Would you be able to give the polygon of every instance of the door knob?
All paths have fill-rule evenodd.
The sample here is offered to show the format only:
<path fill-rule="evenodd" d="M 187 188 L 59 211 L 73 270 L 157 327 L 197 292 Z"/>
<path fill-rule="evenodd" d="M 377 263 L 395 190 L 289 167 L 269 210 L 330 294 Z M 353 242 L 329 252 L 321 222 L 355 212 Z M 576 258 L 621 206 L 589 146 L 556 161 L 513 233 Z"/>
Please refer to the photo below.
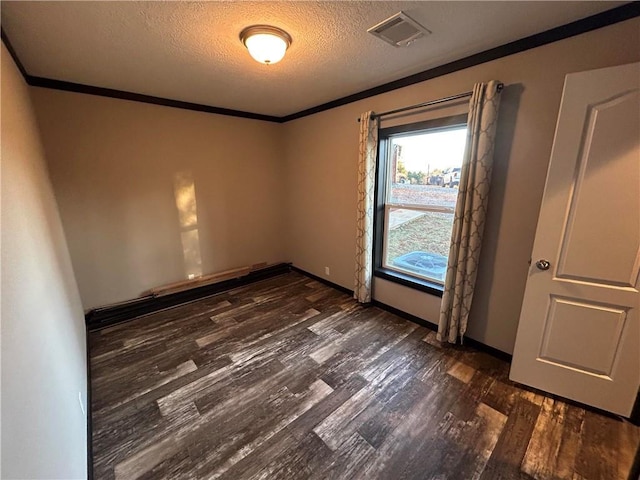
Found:
<path fill-rule="evenodd" d="M 536 262 L 536 267 L 540 270 L 548 270 L 550 267 L 550 262 L 546 260 L 542 259 Z"/>

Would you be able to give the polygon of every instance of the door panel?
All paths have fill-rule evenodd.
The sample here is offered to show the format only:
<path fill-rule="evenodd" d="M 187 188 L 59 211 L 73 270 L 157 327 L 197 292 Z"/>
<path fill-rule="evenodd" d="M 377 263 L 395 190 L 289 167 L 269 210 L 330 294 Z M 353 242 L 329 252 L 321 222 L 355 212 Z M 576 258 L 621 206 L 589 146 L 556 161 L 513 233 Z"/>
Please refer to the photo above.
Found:
<path fill-rule="evenodd" d="M 589 373 L 610 377 L 619 348 L 627 311 L 618 308 L 590 303 L 579 302 L 571 299 L 561 298 L 552 296 L 548 315 L 545 326 L 539 358 L 548 362 Z M 571 338 L 576 330 L 581 333 L 581 342 L 566 343 L 562 339 Z"/>
<path fill-rule="evenodd" d="M 579 148 L 581 152 L 568 215 L 567 228 L 560 252 L 558 276 L 617 285 L 633 285 L 638 274 L 638 255 L 640 244 L 640 217 L 632 214 L 639 211 L 640 196 L 633 196 L 640 184 L 640 164 L 637 147 L 637 138 L 640 131 L 640 117 L 637 113 L 640 105 L 640 95 L 636 91 L 625 93 L 590 108 L 583 137 Z M 601 255 L 602 245 L 616 243 L 616 255 Z M 615 242 L 619 238 L 636 239 L 629 242 Z M 621 125 L 618 118 L 627 118 Z M 590 262 L 584 262 L 583 258 L 590 258 Z"/>
<path fill-rule="evenodd" d="M 640 63 L 567 75 L 532 255 L 533 260 L 526 287 L 510 376 L 513 380 L 618 414 L 630 415 L 640 384 L 640 330 L 638 281 L 640 234 Z M 546 269 L 535 266 L 538 259 L 547 259 L 551 266 Z"/>

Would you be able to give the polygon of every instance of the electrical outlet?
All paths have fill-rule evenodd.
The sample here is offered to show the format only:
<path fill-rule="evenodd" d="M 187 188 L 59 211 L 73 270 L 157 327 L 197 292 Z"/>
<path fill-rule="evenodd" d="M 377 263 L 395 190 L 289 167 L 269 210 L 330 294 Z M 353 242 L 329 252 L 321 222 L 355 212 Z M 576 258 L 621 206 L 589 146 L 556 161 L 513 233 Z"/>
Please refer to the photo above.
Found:
<path fill-rule="evenodd" d="M 328 276 L 330 276 L 330 268 L 327 266 L 325 266 L 325 274 Z"/>
<path fill-rule="evenodd" d="M 84 416 L 86 413 L 82 397 L 82 392 L 78 392 L 78 398 L 81 410 Z"/>

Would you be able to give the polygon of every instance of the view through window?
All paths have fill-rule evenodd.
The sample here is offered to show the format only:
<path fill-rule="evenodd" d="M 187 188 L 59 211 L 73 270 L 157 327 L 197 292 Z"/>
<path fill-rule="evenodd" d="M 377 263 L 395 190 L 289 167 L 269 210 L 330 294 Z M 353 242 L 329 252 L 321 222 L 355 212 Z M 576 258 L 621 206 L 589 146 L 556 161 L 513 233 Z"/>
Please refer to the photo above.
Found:
<path fill-rule="evenodd" d="M 466 138 L 466 124 L 450 127 L 436 128 L 390 135 L 385 143 L 386 153 L 384 200 L 384 222 L 382 246 L 382 267 L 440 284 L 444 283 L 446 272 L 454 215 Z"/>

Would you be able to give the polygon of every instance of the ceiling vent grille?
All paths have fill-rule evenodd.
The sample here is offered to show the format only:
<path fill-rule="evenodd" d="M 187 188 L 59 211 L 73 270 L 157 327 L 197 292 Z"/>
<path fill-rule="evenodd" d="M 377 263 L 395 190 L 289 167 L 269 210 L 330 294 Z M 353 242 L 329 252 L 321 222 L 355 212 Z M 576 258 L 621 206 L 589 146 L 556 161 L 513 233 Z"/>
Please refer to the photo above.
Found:
<path fill-rule="evenodd" d="M 396 47 L 407 46 L 414 41 L 431 33 L 430 31 L 401 11 L 378 24 L 368 29 L 367 32 Z"/>

